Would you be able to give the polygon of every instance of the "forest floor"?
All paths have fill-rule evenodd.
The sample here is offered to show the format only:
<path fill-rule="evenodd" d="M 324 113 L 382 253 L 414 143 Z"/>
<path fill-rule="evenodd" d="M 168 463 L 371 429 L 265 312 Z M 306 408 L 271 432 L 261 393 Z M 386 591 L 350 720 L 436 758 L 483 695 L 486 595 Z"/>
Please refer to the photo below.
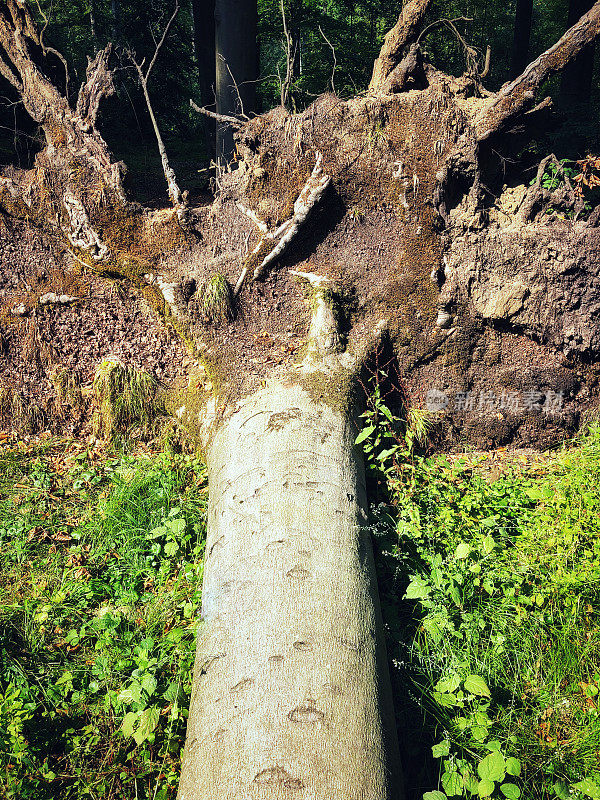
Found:
<path fill-rule="evenodd" d="M 556 452 L 506 451 L 411 459 L 387 472 L 387 483 L 371 510 L 381 596 L 385 615 L 409 800 L 455 797 L 600 798 L 600 428 L 596 427 Z M 16 440 L 0 434 L 0 798 L 166 800 L 175 797 L 184 736 L 200 600 L 207 497 L 206 469 L 195 456 L 141 448 L 127 454 L 84 442 L 42 437 Z"/>

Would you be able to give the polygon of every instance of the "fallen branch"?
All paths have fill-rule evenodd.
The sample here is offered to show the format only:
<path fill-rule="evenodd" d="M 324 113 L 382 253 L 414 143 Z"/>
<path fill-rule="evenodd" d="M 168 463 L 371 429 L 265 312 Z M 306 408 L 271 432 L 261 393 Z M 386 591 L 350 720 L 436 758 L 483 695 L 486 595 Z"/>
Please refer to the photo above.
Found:
<path fill-rule="evenodd" d="M 379 55 L 375 62 L 368 91 L 376 93 L 381 92 L 386 80 L 402 58 L 404 48 L 411 43 L 426 12 L 431 0 L 410 0 L 402 11 L 396 24 L 386 35 Z"/>
<path fill-rule="evenodd" d="M 253 279 L 258 280 L 262 278 L 268 266 L 274 262 L 285 250 L 294 238 L 314 207 L 320 200 L 331 180 L 330 176 L 322 172 L 322 154 L 317 152 L 316 162 L 312 172 L 295 203 L 292 217 L 284 222 L 273 232 L 264 231 L 255 247 L 245 260 L 243 267 L 233 292 L 235 298 L 238 294 L 242 287 L 248 272 L 255 261 L 262 256 L 262 260 L 254 270 Z M 265 223 L 254 219 L 254 212 L 249 213 L 241 206 L 242 213 L 246 213 L 262 232 L 266 228 Z"/>
<path fill-rule="evenodd" d="M 501 128 L 511 119 L 524 111 L 535 103 L 535 92 L 550 75 L 561 70 L 600 34 L 600 0 L 552 46 L 531 63 L 519 77 L 504 86 L 487 107 L 480 114 L 475 124 L 475 131 L 478 141 L 484 141 Z"/>
<path fill-rule="evenodd" d="M 166 150 L 152 106 L 148 90 L 148 82 L 153 68 L 171 27 L 180 9 L 179 0 L 175 0 L 174 10 L 164 29 L 161 37 L 156 46 L 155 51 L 146 71 L 143 70 L 144 60 L 138 63 L 133 52 L 128 53 L 130 59 L 137 71 L 139 79 L 153 127 L 163 168 L 163 172 L 166 180 L 170 199 L 181 221 L 185 215 L 185 203 L 177 181 L 175 173 L 170 164 Z"/>
<path fill-rule="evenodd" d="M 232 116 L 220 114 L 199 106 L 190 98 L 190 105 L 196 112 L 221 122 L 226 123 L 240 127 L 244 124 L 244 121 Z"/>

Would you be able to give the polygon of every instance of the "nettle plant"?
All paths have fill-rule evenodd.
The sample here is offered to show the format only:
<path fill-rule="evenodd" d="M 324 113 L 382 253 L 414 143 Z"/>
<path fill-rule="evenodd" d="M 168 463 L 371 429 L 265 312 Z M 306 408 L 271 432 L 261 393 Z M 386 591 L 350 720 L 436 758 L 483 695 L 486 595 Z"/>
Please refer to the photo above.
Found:
<path fill-rule="evenodd" d="M 368 469 L 384 476 L 392 487 L 400 476 L 406 477 L 412 470 L 413 460 L 420 447 L 424 445 L 435 423 L 435 415 L 427 410 L 409 406 L 392 361 L 379 367 L 377 354 L 376 364 L 369 377 L 362 385 L 366 398 L 366 407 L 359 418 L 364 420 L 362 429 L 355 440 L 355 444 L 361 445 L 366 457 Z M 392 396 L 406 412 L 403 419 L 393 413 L 387 403 Z"/>
<path fill-rule="evenodd" d="M 364 427 L 356 441 L 364 446 L 368 468 L 378 471 L 387 502 L 372 509 L 375 534 L 387 537 L 392 531 L 396 542 L 388 553 L 407 608 L 399 614 L 401 646 L 410 652 L 410 663 L 403 662 L 417 692 L 418 703 L 439 738 L 431 753 L 439 762 L 439 783 L 435 791 L 426 792 L 423 800 L 440 800 L 458 796 L 516 800 L 520 797 L 567 800 L 600 799 L 600 784 L 597 766 L 598 714 L 596 700 L 600 678 L 593 618 L 598 596 L 597 478 L 600 434 L 593 426 L 570 456 L 556 456 L 544 478 L 513 469 L 490 480 L 476 467 L 483 457 L 450 461 L 446 456 L 427 458 L 418 453 L 410 429 L 410 414 L 402 421 L 388 408 L 389 369 L 371 376 Z M 425 422 L 431 428 L 431 414 Z"/>

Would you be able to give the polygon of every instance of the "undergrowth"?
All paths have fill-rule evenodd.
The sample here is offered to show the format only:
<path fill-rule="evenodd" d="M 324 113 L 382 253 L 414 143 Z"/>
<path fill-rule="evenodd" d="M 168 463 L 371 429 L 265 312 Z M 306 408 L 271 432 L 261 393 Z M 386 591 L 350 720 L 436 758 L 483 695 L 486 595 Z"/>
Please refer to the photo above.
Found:
<path fill-rule="evenodd" d="M 394 417 L 375 378 L 360 440 L 382 501 L 372 506 L 372 528 L 379 553 L 379 580 L 393 664 L 400 737 L 406 758 L 407 797 L 434 800 L 463 796 L 535 800 L 600 798 L 600 536 L 600 426 L 594 424 L 577 440 L 555 454 L 499 459 L 497 454 L 456 458 L 419 455 L 419 447 L 435 421 L 425 413 L 412 412 L 407 425 Z M 117 455 L 81 443 L 43 440 L 3 446 L 0 462 L 0 797 L 14 799 L 173 800 L 176 794 L 191 683 L 196 619 L 199 609 L 207 493 L 205 467 L 195 457 L 168 453 Z"/>
<path fill-rule="evenodd" d="M 373 377 L 364 429 L 357 439 L 365 448 L 369 470 L 384 488 L 384 502 L 372 508 L 373 524 L 384 574 L 380 577 L 397 687 L 409 687 L 397 704 L 411 706 L 419 727 L 432 731 L 429 768 L 416 770 L 408 759 L 408 794 L 428 800 L 465 796 L 534 800 L 600 798 L 600 427 L 596 423 L 565 450 L 543 457 L 509 461 L 496 475 L 487 468 L 492 455 L 451 460 L 443 456 L 419 456 L 410 427 L 392 416 L 379 390 L 379 378 Z M 406 729 L 406 708 L 399 708 L 401 740 Z"/>
<path fill-rule="evenodd" d="M 2 596 L 0 607 L 0 796 L 7 798 L 141 798 L 164 800 L 175 797 L 185 728 L 194 652 L 194 625 L 199 605 L 201 567 L 205 530 L 206 487 L 204 466 L 194 457 L 162 453 L 112 457 L 74 442 L 51 442 L 5 447 L 0 453 L 0 576 Z"/>

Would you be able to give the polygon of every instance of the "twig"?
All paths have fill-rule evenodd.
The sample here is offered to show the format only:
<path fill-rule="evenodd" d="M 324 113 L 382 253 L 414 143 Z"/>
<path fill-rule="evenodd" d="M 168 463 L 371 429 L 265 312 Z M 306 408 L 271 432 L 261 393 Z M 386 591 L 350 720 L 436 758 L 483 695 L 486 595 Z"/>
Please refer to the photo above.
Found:
<path fill-rule="evenodd" d="M 52 47 L 45 45 L 43 40 L 44 34 L 49 24 L 50 19 L 44 12 L 41 7 L 39 0 L 36 0 L 37 9 L 44 21 L 44 24 L 39 34 L 39 43 L 45 57 L 48 52 L 49 52 L 56 56 L 61 62 L 65 71 L 65 96 L 68 101 L 70 79 L 67 60 L 59 51 Z M 52 4 L 49 12 L 52 13 Z"/>
<path fill-rule="evenodd" d="M 148 81 L 161 49 L 166 39 L 170 29 L 180 9 L 179 0 L 175 0 L 174 10 L 164 29 L 161 37 L 156 45 L 154 54 L 145 72 L 144 68 L 145 58 L 140 63 L 136 60 L 135 55 L 132 51 L 128 51 L 128 55 L 137 71 L 139 79 L 153 127 L 163 168 L 164 175 L 167 182 L 170 199 L 177 212 L 180 222 L 184 215 L 185 203 L 178 185 L 175 173 L 170 164 L 166 150 L 153 109 L 148 90 Z"/>
<path fill-rule="evenodd" d="M 151 72 L 156 62 L 159 53 L 168 35 L 170 29 L 178 14 L 180 9 L 179 0 L 175 0 L 174 10 L 170 18 L 165 27 L 161 38 L 156 45 L 153 57 L 148 67 L 145 78 L 146 82 L 148 81 Z"/>
<path fill-rule="evenodd" d="M 432 29 L 438 25 L 444 25 L 454 34 L 464 51 L 467 64 L 467 73 L 474 75 L 479 75 L 477 67 L 477 60 L 478 50 L 470 45 L 459 31 L 455 24 L 458 22 L 471 22 L 472 18 L 462 16 L 451 19 L 442 18 L 435 21 L 426 27 L 417 38 L 416 43 L 419 44 L 422 38 Z M 483 73 L 480 77 L 486 76 L 489 69 L 489 56 L 491 56 L 491 49 L 488 47 L 486 54 Z"/>
<path fill-rule="evenodd" d="M 465 40 L 454 26 L 454 23 L 463 21 L 468 22 L 474 21 L 472 18 L 461 16 L 451 19 L 441 18 L 433 22 L 424 28 L 416 40 L 416 43 L 419 44 L 422 38 L 432 29 L 438 25 L 442 24 L 451 25 L 454 27 L 454 31 L 463 45 L 466 46 Z"/>
<path fill-rule="evenodd" d="M 219 58 L 224 64 L 228 72 L 236 92 L 239 104 L 240 110 L 240 114 L 246 121 L 250 118 L 244 113 L 244 107 L 238 85 L 226 60 L 222 54 L 219 54 Z"/>
<path fill-rule="evenodd" d="M 332 91 L 335 94 L 334 78 L 337 66 L 337 60 L 335 50 L 333 46 L 329 40 L 324 33 L 320 25 L 318 27 L 322 37 L 330 48 L 332 52 L 333 58 L 333 66 L 331 75 L 330 80 Z"/>

